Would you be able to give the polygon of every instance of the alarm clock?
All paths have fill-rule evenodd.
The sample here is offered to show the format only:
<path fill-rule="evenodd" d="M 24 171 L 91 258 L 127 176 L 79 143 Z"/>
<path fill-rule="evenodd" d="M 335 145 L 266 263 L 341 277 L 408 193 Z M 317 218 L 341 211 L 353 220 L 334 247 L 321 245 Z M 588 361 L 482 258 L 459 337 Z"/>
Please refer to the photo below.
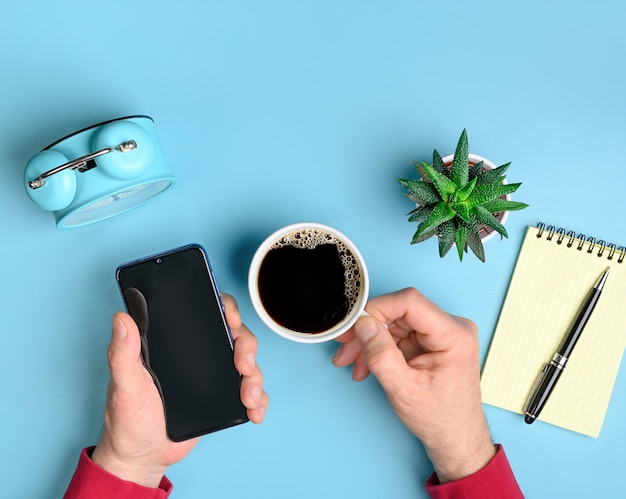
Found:
<path fill-rule="evenodd" d="M 58 229 L 76 228 L 112 217 L 139 206 L 162 194 L 173 186 L 176 181 L 156 135 L 154 121 L 151 117 L 139 115 L 110 120 L 84 129 L 67 136 L 46 147 L 29 161 L 24 172 L 24 186 L 29 197 L 37 206 L 53 213 Z"/>

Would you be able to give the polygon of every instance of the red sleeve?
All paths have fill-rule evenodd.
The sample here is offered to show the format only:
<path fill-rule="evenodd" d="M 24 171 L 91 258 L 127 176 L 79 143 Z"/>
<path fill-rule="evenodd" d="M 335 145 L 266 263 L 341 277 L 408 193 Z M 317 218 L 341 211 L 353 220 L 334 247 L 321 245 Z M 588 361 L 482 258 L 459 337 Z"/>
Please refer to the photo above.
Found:
<path fill-rule="evenodd" d="M 517 482 L 501 445 L 497 445 L 497 452 L 493 459 L 482 469 L 470 476 L 454 481 L 440 484 L 434 472 L 426 483 L 426 490 L 432 499 L 453 499 L 457 498 L 476 499 L 523 499 L 523 495 Z"/>
<path fill-rule="evenodd" d="M 153 489 L 123 480 L 109 473 L 92 461 L 89 454 L 94 448 L 87 448 L 82 451 L 76 470 L 65 494 L 63 499 L 103 499 L 115 497 L 117 499 L 166 499 L 170 494 L 173 487 L 170 481 L 164 476 L 158 488 Z"/>

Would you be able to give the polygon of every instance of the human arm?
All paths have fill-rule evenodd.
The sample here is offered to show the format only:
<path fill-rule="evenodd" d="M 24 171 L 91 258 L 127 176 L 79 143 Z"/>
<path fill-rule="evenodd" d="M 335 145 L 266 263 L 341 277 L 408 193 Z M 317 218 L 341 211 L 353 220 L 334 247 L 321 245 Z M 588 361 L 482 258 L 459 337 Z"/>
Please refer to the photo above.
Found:
<path fill-rule="evenodd" d="M 130 316 L 124 313 L 118 313 L 113 317 L 112 335 L 108 353 L 109 366 L 111 375 L 105 412 L 105 425 L 100 441 L 90 457 L 99 469 L 119 479 L 149 488 L 156 488 L 161 484 L 166 470 L 169 466 L 183 459 L 198 442 L 198 438 L 181 442 L 172 442 L 167 438 L 162 401 L 152 378 L 143 365 L 140 355 L 140 336 L 136 325 Z M 222 295 L 226 318 L 234 340 L 234 364 L 242 376 L 241 389 L 241 401 L 246 406 L 249 419 L 255 423 L 262 423 L 269 401 L 268 397 L 263 388 L 263 375 L 256 362 L 257 340 L 242 322 L 235 300 L 227 295 Z M 76 489 L 75 476 L 67 493 L 76 493 Z M 65 497 L 82 497 L 79 495 L 69 495 Z"/>
<path fill-rule="evenodd" d="M 480 499 L 513 499 L 524 498 L 505 454 L 502 446 L 496 445 L 497 450 L 495 455 L 487 465 L 475 473 L 463 478 L 441 484 L 434 472 L 426 483 L 426 490 L 432 499 L 449 499 L 462 498 L 469 499 L 473 498 Z"/>
<path fill-rule="evenodd" d="M 496 456 L 496 448 L 491 439 L 481 403 L 478 334 L 475 324 L 467 319 L 450 315 L 431 302 L 418 291 L 411 288 L 373 298 L 366 307 L 371 317 L 362 317 L 348 333 L 341 338 L 343 344 L 333 358 L 334 364 L 341 367 L 353 364 L 353 378 L 358 381 L 366 378 L 371 371 L 385 391 L 394 411 L 406 427 L 422 442 L 433 465 L 440 485 L 473 475 L 484 467 Z"/>

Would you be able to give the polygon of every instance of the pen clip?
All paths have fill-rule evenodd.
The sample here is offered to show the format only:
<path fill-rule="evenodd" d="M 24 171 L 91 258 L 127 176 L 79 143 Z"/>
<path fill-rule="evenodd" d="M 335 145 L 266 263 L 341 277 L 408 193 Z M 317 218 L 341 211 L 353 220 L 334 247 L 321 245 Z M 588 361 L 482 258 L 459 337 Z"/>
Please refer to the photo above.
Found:
<path fill-rule="evenodd" d="M 532 401 L 535 395 L 537 389 L 540 385 L 548 369 L 549 364 L 545 364 L 540 372 L 537 377 L 530 391 L 526 401 L 523 407 L 523 412 L 527 412 Z"/>

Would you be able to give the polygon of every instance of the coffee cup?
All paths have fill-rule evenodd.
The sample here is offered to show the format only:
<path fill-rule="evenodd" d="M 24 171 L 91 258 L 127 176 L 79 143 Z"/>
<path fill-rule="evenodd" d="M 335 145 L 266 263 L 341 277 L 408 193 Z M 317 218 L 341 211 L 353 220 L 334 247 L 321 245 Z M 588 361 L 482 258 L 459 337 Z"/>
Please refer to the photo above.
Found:
<path fill-rule="evenodd" d="M 365 262 L 356 246 L 341 232 L 326 225 L 315 223 L 297 223 L 279 229 L 266 238 L 255 253 L 250 266 L 248 278 L 249 293 L 255 310 L 264 323 L 274 332 L 283 337 L 300 343 L 317 343 L 332 340 L 346 332 L 364 311 L 369 291 L 369 280 Z"/>

